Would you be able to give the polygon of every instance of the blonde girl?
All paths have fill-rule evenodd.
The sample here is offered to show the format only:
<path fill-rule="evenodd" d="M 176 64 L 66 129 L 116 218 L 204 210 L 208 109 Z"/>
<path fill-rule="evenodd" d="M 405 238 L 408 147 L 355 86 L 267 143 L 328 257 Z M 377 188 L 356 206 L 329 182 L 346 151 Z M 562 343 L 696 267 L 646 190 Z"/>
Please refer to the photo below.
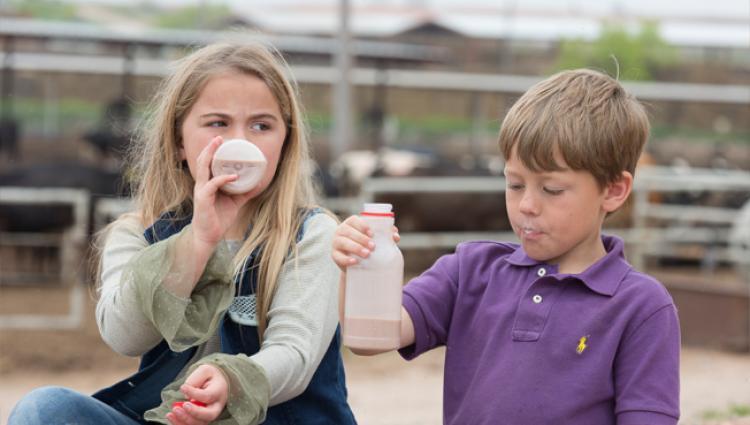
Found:
<path fill-rule="evenodd" d="M 148 119 L 132 149 L 130 175 L 138 211 L 119 218 L 107 231 L 102 250 L 97 320 L 102 337 L 117 353 L 142 357 L 138 373 L 89 397 L 61 387 L 36 389 L 19 402 L 10 418 L 10 424 L 62 423 L 127 424 L 152 422 L 191 425 L 212 423 L 229 424 L 345 424 L 356 423 L 346 400 L 337 313 L 338 270 L 329 255 L 336 219 L 315 205 L 306 133 L 294 85 L 287 78 L 288 70 L 279 54 L 260 44 L 233 43 L 205 46 L 179 61 L 153 98 Z M 210 165 L 214 154 L 224 140 L 243 139 L 259 148 L 269 162 L 262 179 L 250 192 L 232 196 L 221 191 L 222 186 L 237 179 L 237 175 L 211 176 Z"/>

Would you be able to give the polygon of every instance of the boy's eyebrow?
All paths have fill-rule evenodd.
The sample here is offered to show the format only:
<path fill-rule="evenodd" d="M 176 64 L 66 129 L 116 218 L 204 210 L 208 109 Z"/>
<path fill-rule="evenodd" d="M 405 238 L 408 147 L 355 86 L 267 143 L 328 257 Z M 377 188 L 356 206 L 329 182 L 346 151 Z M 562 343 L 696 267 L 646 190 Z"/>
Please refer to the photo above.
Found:
<path fill-rule="evenodd" d="M 559 174 L 571 170 L 566 167 L 565 169 L 556 171 L 543 171 L 531 172 L 543 178 L 553 178 L 558 177 Z M 506 176 L 511 175 L 509 176 L 516 177 L 521 176 L 520 172 L 517 172 L 512 169 L 504 168 L 503 173 Z"/>
<path fill-rule="evenodd" d="M 512 169 L 508 169 L 507 167 L 503 169 L 503 174 L 507 176 L 508 175 L 518 175 L 520 174 Z"/>

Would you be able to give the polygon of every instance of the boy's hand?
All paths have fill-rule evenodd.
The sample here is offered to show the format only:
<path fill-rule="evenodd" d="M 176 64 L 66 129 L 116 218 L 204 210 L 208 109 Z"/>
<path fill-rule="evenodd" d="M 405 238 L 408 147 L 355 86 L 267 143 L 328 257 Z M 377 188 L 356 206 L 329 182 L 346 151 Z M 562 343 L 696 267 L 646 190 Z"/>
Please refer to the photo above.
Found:
<path fill-rule="evenodd" d="M 205 364 L 200 366 L 190 374 L 180 389 L 189 401 L 180 405 L 176 403 L 166 417 L 172 425 L 206 425 L 218 418 L 227 403 L 228 395 L 228 384 L 226 376 L 220 369 L 212 365 Z"/>
<path fill-rule="evenodd" d="M 348 218 L 338 226 L 334 235 L 332 258 L 341 270 L 345 272 L 347 267 L 358 263 L 359 258 L 367 258 L 372 250 L 376 248 L 372 238 L 373 234 L 367 223 L 358 216 L 354 215 Z M 393 238 L 396 243 L 401 239 L 397 227 L 393 226 Z"/>

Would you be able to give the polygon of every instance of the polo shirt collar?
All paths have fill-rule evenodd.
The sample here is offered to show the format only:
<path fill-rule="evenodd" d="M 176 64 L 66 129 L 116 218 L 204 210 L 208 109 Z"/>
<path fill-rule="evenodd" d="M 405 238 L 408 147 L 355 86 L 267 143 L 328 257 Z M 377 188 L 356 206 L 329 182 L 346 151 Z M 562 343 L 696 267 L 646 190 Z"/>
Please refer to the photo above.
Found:
<path fill-rule="evenodd" d="M 630 264 L 624 259 L 624 242 L 618 237 L 614 236 L 602 235 L 602 239 L 606 253 L 607 254 L 580 274 L 564 274 L 556 275 L 560 278 L 569 277 L 573 277 L 581 281 L 591 290 L 600 294 L 610 296 L 614 295 L 623 279 L 631 268 Z M 545 263 L 530 258 L 526 253 L 520 245 L 511 255 L 507 257 L 507 262 L 517 266 L 534 266 Z M 556 271 L 557 266 L 554 266 Z"/>

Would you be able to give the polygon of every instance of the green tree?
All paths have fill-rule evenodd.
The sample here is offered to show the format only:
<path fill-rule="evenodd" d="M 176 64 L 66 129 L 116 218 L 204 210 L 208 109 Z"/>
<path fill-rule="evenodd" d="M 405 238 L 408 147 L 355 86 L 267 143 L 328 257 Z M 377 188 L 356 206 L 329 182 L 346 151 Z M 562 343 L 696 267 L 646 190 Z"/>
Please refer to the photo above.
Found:
<path fill-rule="evenodd" d="M 580 39 L 563 41 L 555 68 L 557 70 L 585 67 L 599 69 L 604 71 L 611 75 L 618 75 L 619 67 L 619 78 L 625 80 L 652 80 L 657 72 L 661 69 L 672 64 L 676 61 L 676 53 L 674 48 L 666 43 L 660 35 L 658 25 L 654 22 L 643 22 L 637 33 L 633 34 L 625 29 L 622 25 L 614 24 L 605 24 L 598 38 L 591 43 Z"/>
<path fill-rule="evenodd" d="M 76 6 L 60 0 L 10 0 L 8 3 L 9 9 L 21 15 L 39 19 L 58 20 L 70 20 L 75 18 Z"/>
<path fill-rule="evenodd" d="M 231 19 L 232 15 L 231 9 L 225 5 L 204 5 L 202 6 L 187 6 L 165 11 L 158 15 L 155 20 L 155 25 L 162 28 L 201 29 L 220 29 Z"/>

